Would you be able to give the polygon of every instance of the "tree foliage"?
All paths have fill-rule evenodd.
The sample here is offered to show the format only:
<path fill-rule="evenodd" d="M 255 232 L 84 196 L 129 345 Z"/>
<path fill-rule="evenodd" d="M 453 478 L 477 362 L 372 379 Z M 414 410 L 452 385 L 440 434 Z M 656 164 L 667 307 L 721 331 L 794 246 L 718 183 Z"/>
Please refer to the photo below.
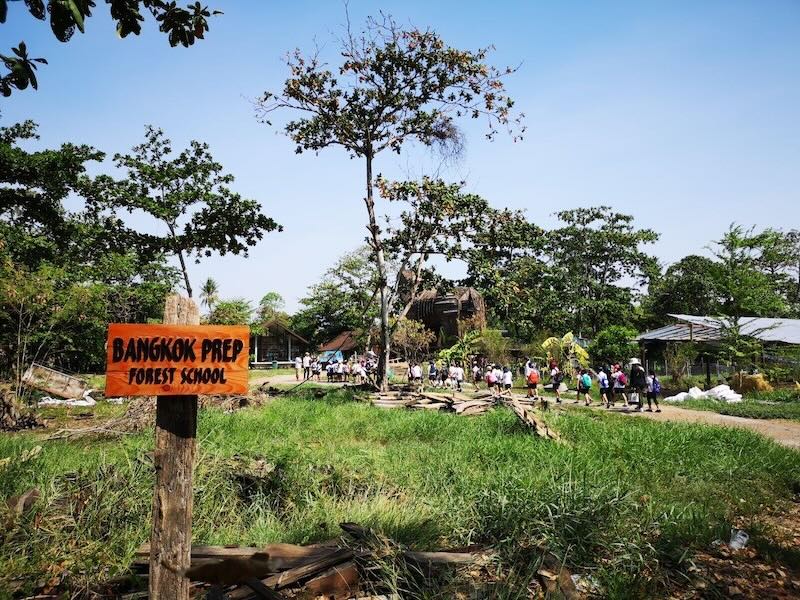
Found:
<path fill-rule="evenodd" d="M 117 34 L 123 38 L 130 34 L 139 35 L 146 14 L 151 15 L 159 25 L 159 30 L 167 36 L 171 46 L 190 46 L 198 39 L 203 39 L 208 29 L 208 20 L 212 15 L 223 14 L 219 11 L 211 11 L 199 2 L 190 3 L 181 8 L 176 2 L 163 0 L 106 0 L 112 19 L 116 24 Z M 57 40 L 68 43 L 76 30 L 84 33 L 86 20 L 91 16 L 96 3 L 92 0 L 37 0 L 26 0 L 25 5 L 32 16 L 41 21 L 49 20 L 50 27 Z M 36 74 L 37 63 L 48 64 L 44 58 L 29 58 L 25 42 L 12 49 L 12 55 L 0 55 L 7 72 L 0 75 L 0 94 L 9 97 L 14 89 L 23 90 L 29 86 L 38 89 Z M 4 24 L 7 19 L 9 0 L 0 0 L 0 24 Z"/>
<path fill-rule="evenodd" d="M 411 364 L 421 361 L 436 338 L 435 334 L 427 328 L 421 322 L 404 318 L 400 318 L 397 322 L 393 324 L 393 333 L 392 340 L 395 346 L 399 351 L 400 355 Z"/>
<path fill-rule="evenodd" d="M 502 126 L 512 131 L 519 118 L 512 114 L 513 102 L 505 90 L 503 79 L 512 69 L 498 69 L 486 63 L 489 48 L 472 51 L 449 47 L 435 31 L 400 27 L 388 16 L 380 20 L 369 19 L 362 33 L 353 33 L 348 26 L 346 36 L 340 41 L 341 61 L 334 73 L 318 55 L 305 56 L 298 49 L 287 57 L 289 76 L 280 92 L 265 92 L 258 105 L 259 116 L 268 124 L 274 112 L 285 110 L 298 117 L 285 123 L 284 132 L 294 141 L 296 152 L 315 151 L 334 146 L 340 146 L 352 156 L 364 159 L 366 171 L 366 205 L 368 216 L 369 241 L 377 267 L 380 299 L 381 349 L 379 375 L 381 388 L 387 387 L 387 363 L 391 342 L 390 314 L 391 294 L 386 262 L 383 235 L 375 209 L 373 163 L 375 157 L 386 150 L 398 153 L 411 140 L 446 150 L 458 147 L 461 140 L 455 123 L 459 117 L 482 118 L 488 123 L 487 137 L 491 139 Z"/>
<path fill-rule="evenodd" d="M 710 315 L 720 314 L 722 302 L 721 270 L 719 264 L 707 257 L 695 255 L 689 255 L 669 266 L 663 274 L 652 281 L 649 287 L 648 295 L 644 302 L 648 325 L 659 326 L 667 322 L 669 314 Z"/>
<path fill-rule="evenodd" d="M 188 297 L 192 297 L 192 289 L 185 259 L 193 253 L 197 262 L 215 252 L 224 255 L 228 253 L 247 255 L 249 247 L 256 244 L 267 232 L 281 228 L 270 218 L 262 214 L 258 201 L 243 198 L 228 187 L 235 180 L 232 175 L 224 173 L 222 165 L 214 160 L 207 144 L 191 140 L 189 147 L 174 156 L 171 142 L 160 129 L 148 125 L 144 143 L 133 147 L 133 154 L 114 156 L 116 166 L 127 171 L 127 179 L 119 181 L 104 178 L 107 193 L 99 195 L 98 206 L 115 215 L 119 208 L 131 212 L 141 210 L 166 226 L 167 235 L 163 237 L 150 233 L 141 235 L 141 243 L 153 250 L 178 257 Z"/>
<path fill-rule="evenodd" d="M 716 242 L 712 250 L 717 261 L 719 272 L 719 286 L 721 294 L 721 310 L 724 315 L 736 319 L 745 316 L 780 316 L 788 312 L 789 307 L 780 293 L 779 280 L 775 275 L 762 270 L 764 263 L 765 243 L 769 243 L 772 236 L 771 230 L 757 234 L 752 228 L 747 230 L 737 225 L 731 225 L 728 231 Z"/>
<path fill-rule="evenodd" d="M 638 346 L 634 340 L 638 332 L 633 328 L 620 325 L 611 325 L 600 331 L 591 342 L 588 348 L 588 352 L 592 360 L 596 364 L 609 365 L 618 362 L 624 362 L 638 354 L 639 350 Z"/>
<path fill-rule="evenodd" d="M 377 294 L 378 278 L 370 250 L 365 246 L 341 257 L 331 268 L 327 270 L 320 281 L 309 288 L 308 295 L 300 300 L 302 308 L 289 319 L 291 328 L 307 339 L 317 343 L 324 343 L 342 331 L 354 330 L 365 332 L 369 330 L 377 318 L 379 310 L 376 300 Z"/>
<path fill-rule="evenodd" d="M 227 300 L 218 300 L 206 319 L 209 324 L 220 325 L 250 325 L 253 313 L 253 308 L 248 300 L 241 298 L 236 298 Z"/>

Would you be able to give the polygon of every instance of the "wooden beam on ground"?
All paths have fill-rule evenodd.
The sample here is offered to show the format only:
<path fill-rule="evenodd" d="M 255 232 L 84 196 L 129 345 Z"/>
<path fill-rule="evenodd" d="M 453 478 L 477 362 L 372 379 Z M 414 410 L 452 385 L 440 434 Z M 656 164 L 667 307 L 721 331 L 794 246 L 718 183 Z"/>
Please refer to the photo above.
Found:
<path fill-rule="evenodd" d="M 190 568 L 191 528 L 193 505 L 193 469 L 196 451 L 197 396 L 159 396 L 157 400 L 154 462 L 155 470 L 155 484 L 153 500 L 153 515 L 150 550 L 149 592 L 151 600 L 189 600 L 190 581 L 182 574 Z M 192 299 L 170 294 L 166 299 L 163 323 L 170 324 L 199 325 L 200 321 L 199 309 Z"/>
<path fill-rule="evenodd" d="M 526 426 L 537 436 L 556 441 L 561 441 L 560 435 L 546 424 L 544 420 L 537 416 L 531 408 L 526 407 L 518 401 L 514 400 L 504 400 L 505 404 L 510 407 L 522 422 Z"/>

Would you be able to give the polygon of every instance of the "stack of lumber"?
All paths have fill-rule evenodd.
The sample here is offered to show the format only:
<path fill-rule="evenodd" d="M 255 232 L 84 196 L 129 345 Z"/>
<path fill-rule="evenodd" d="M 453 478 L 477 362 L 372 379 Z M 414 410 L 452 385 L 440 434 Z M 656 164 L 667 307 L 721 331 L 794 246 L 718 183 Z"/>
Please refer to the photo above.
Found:
<path fill-rule="evenodd" d="M 360 596 L 361 591 L 380 587 L 380 581 L 370 581 L 370 561 L 391 559 L 414 564 L 416 569 L 447 565 L 460 566 L 475 563 L 483 555 L 476 552 L 414 552 L 392 543 L 355 524 L 341 524 L 348 538 L 316 545 L 270 544 L 263 547 L 193 546 L 191 552 L 191 567 L 184 573 L 197 591 L 210 587 L 206 596 L 233 600 L 274 599 L 293 597 L 330 597 L 342 599 Z M 132 570 L 146 576 L 149 565 L 150 546 L 146 544 L 137 549 Z"/>
<path fill-rule="evenodd" d="M 416 391 L 409 389 L 401 389 L 375 393 L 370 396 L 371 403 L 376 407 L 389 409 L 404 408 L 424 410 L 449 411 L 464 415 L 474 415 L 483 413 L 493 406 L 493 401 L 489 398 L 473 398 L 461 393 L 455 392 L 445 393 L 441 392 Z"/>

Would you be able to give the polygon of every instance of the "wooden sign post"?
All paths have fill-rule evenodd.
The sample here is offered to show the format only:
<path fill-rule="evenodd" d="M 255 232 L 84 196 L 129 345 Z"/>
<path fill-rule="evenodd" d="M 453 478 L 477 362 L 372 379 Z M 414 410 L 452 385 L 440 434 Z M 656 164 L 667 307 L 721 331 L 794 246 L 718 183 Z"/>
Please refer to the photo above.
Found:
<path fill-rule="evenodd" d="M 193 508 L 193 469 L 196 451 L 197 393 L 226 394 L 248 392 L 249 331 L 247 327 L 199 326 L 199 309 L 191 299 L 172 294 L 166 301 L 163 325 L 113 324 L 109 326 L 106 386 L 106 396 L 156 395 L 155 478 L 150 554 L 149 595 L 152 600 L 188 600 L 190 581 L 183 575 L 190 566 L 192 512 Z"/>

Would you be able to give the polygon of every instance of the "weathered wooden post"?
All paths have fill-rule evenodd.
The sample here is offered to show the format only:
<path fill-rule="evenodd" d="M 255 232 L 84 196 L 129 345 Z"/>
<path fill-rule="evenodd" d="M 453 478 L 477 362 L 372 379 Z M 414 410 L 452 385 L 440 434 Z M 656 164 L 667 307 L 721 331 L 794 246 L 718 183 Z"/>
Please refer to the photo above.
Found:
<path fill-rule="evenodd" d="M 106 396 L 156 396 L 155 477 L 151 539 L 149 593 L 152 600 L 188 600 L 190 581 L 183 575 L 190 566 L 193 499 L 193 470 L 196 450 L 197 394 L 239 394 L 248 392 L 249 330 L 248 326 L 227 326 L 199 325 L 199 309 L 191 299 L 172 294 L 166 301 L 163 325 L 129 324 L 109 324 L 106 381 Z"/>
<path fill-rule="evenodd" d="M 197 395 L 157 396 L 154 462 L 155 468 L 155 483 L 153 499 L 153 516 L 150 549 L 149 591 L 151 600 L 166 599 L 189 600 L 189 581 L 183 574 L 190 566 L 191 544 L 191 529 L 193 505 L 193 471 L 196 449 Z M 165 301 L 164 323 L 178 325 L 200 325 L 199 309 L 192 299 L 170 294 Z"/>

